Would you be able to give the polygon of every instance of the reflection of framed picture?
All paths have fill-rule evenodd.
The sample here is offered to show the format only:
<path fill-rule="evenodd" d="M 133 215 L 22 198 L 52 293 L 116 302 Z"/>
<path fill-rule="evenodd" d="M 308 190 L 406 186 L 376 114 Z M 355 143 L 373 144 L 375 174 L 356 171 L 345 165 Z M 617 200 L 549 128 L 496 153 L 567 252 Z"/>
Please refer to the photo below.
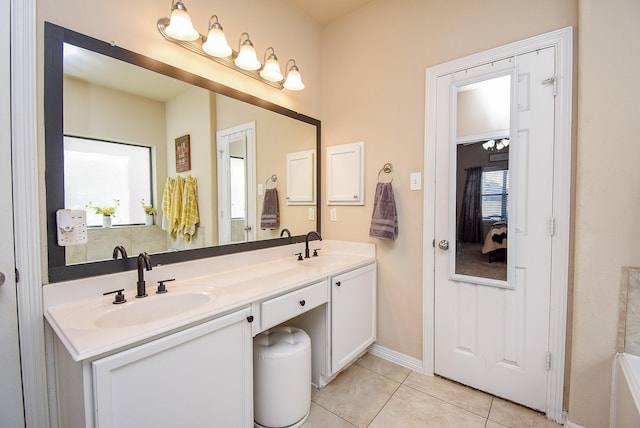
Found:
<path fill-rule="evenodd" d="M 175 139 L 175 145 L 176 167 L 176 172 L 184 172 L 190 170 L 190 136 L 188 134 Z"/>
<path fill-rule="evenodd" d="M 495 154 L 490 154 L 489 156 L 489 160 L 490 162 L 503 161 L 508 161 L 509 159 L 509 153 L 497 153 Z"/>

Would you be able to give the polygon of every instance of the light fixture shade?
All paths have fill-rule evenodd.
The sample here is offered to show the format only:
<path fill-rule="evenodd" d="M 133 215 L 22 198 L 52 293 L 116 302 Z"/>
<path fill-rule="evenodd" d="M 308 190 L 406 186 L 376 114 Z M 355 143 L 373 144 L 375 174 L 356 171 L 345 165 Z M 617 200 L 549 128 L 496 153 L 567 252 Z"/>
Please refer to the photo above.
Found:
<path fill-rule="evenodd" d="M 236 65 L 240 68 L 251 71 L 258 70 L 261 66 L 252 43 L 247 33 L 243 33 L 240 37 L 240 41 L 243 35 L 247 35 L 247 39 L 243 42 L 241 44 L 238 55 L 234 61 Z"/>
<path fill-rule="evenodd" d="M 278 82 L 282 81 L 284 77 L 281 72 L 277 57 L 273 48 L 269 47 L 265 53 L 265 59 L 269 49 L 272 52 L 266 60 L 263 68 L 260 72 L 260 76 L 264 79 L 273 82 Z"/>
<path fill-rule="evenodd" d="M 208 36 L 202 47 L 206 53 L 212 56 L 220 58 L 226 58 L 232 54 L 232 50 L 228 43 L 222 27 L 218 21 L 217 16 L 213 15 L 210 20 Z M 215 17 L 215 22 L 211 22 Z"/>
<path fill-rule="evenodd" d="M 482 144 L 482 147 L 486 150 L 492 149 L 495 145 L 495 140 L 489 140 Z"/>
<path fill-rule="evenodd" d="M 194 29 L 186 8 L 182 2 L 180 1 L 172 5 L 172 10 L 169 24 L 166 28 L 165 31 L 168 36 L 174 39 L 184 41 L 193 41 L 199 38 L 200 34 Z"/>
<path fill-rule="evenodd" d="M 287 68 L 290 61 L 294 64 L 287 70 L 286 79 L 283 85 L 286 89 L 290 90 L 295 91 L 303 90 L 305 87 L 302 81 L 301 76 L 299 70 L 297 66 L 293 60 L 289 60 L 287 63 Z"/>

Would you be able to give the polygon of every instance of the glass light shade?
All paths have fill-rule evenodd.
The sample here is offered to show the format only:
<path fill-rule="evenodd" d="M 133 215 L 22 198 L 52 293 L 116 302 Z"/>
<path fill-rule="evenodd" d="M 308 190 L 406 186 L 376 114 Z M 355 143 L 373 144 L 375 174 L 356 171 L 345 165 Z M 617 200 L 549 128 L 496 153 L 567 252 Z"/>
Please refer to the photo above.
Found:
<path fill-rule="evenodd" d="M 272 54 L 267 60 L 263 68 L 260 72 L 260 76 L 266 80 L 273 82 L 278 82 L 284 79 L 283 78 L 277 58 Z"/>
<path fill-rule="evenodd" d="M 496 145 L 497 150 L 500 150 L 504 148 L 504 146 L 502 142 L 498 142 Z"/>
<path fill-rule="evenodd" d="M 224 58 L 230 56 L 232 52 L 231 48 L 228 44 L 227 40 L 221 28 L 217 28 L 215 27 L 211 28 L 208 34 L 206 42 L 202 46 L 203 50 L 208 54 L 215 57 Z"/>
<path fill-rule="evenodd" d="M 301 76 L 297 67 L 297 66 L 293 65 L 287 74 L 286 80 L 283 85 L 286 89 L 294 91 L 298 91 L 304 89 L 304 85 L 302 81 Z"/>
<path fill-rule="evenodd" d="M 246 40 L 242 45 L 239 52 L 237 57 L 234 62 L 240 68 L 247 70 L 258 70 L 261 66 L 261 64 L 257 58 L 255 50 L 250 40 Z"/>
<path fill-rule="evenodd" d="M 171 38 L 184 41 L 193 41 L 199 38 L 200 34 L 195 30 L 186 9 L 174 8 L 172 11 L 169 24 L 165 29 L 166 34 Z"/>
<path fill-rule="evenodd" d="M 493 148 L 495 145 L 495 141 L 493 140 L 489 140 L 482 144 L 482 147 L 486 150 Z"/>
<path fill-rule="evenodd" d="M 504 147 L 508 147 L 510 142 L 510 140 L 508 139 L 502 139 L 501 142 Z"/>

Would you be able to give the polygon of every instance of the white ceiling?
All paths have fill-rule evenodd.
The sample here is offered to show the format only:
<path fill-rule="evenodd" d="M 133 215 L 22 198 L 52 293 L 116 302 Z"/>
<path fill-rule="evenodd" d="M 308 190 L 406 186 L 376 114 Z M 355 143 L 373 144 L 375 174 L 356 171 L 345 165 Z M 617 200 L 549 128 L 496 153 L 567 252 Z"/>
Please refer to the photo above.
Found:
<path fill-rule="evenodd" d="M 286 0 L 290 5 L 313 19 L 320 24 L 324 25 L 331 21 L 352 11 L 372 1 L 373 0 Z"/>

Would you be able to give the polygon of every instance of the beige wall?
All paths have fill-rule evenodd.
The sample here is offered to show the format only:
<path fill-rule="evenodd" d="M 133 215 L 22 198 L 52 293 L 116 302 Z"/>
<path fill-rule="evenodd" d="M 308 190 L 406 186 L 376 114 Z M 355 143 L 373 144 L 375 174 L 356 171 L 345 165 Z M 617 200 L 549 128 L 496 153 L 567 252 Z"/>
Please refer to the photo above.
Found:
<path fill-rule="evenodd" d="M 408 191 L 409 173 L 423 168 L 425 69 L 430 66 L 569 25 L 575 26 L 579 49 L 577 104 L 579 119 L 577 123 L 575 229 L 575 265 L 572 352 L 570 384 L 569 419 L 588 427 L 608 426 L 611 363 L 615 349 L 618 286 L 622 265 L 639 265 L 640 244 L 638 222 L 640 186 L 640 145 L 635 142 L 640 122 L 635 118 L 640 100 L 638 85 L 632 75 L 640 61 L 638 52 L 640 4 L 637 0 L 560 0 L 479 2 L 475 0 L 439 1 L 377 0 L 321 29 L 279 1 L 219 0 L 214 11 L 206 0 L 190 0 L 187 4 L 192 15 L 203 17 L 198 25 L 201 33 L 207 16 L 216 12 L 229 35 L 248 30 L 261 51 L 273 43 L 280 58 L 296 56 L 308 88 L 301 93 L 279 92 L 180 50 L 163 41 L 154 27 L 157 17 L 168 15 L 168 2 L 148 0 L 127 3 L 130 15 L 120 12 L 121 3 L 77 0 L 38 0 L 39 99 L 42 106 L 42 20 L 48 20 L 203 75 L 323 120 L 323 147 L 358 141 L 366 141 L 366 198 L 364 207 L 338 207 L 338 222 L 329 222 L 327 206 L 323 206 L 323 235 L 327 238 L 376 243 L 379 261 L 378 310 L 379 344 L 416 358 L 422 358 L 422 192 Z M 377 171 L 387 162 L 394 163 L 394 186 L 400 217 L 400 235 L 394 243 L 374 241 L 367 237 Z"/>
<path fill-rule="evenodd" d="M 361 207 L 338 207 L 338 222 L 329 222 L 327 208 L 323 207 L 323 235 L 330 238 L 376 243 L 378 260 L 378 344 L 418 359 L 422 359 L 422 237 L 423 191 L 409 191 L 409 173 L 423 170 L 423 156 L 425 116 L 425 71 L 427 67 L 577 23 L 576 1 L 494 1 L 489 4 L 473 0 L 441 1 L 377 0 L 324 28 L 322 35 L 322 95 L 323 145 L 329 146 L 357 141 L 366 141 L 365 173 L 366 187 L 365 205 Z M 376 241 L 368 237 L 373 198 L 378 171 L 386 161 L 392 163 L 394 168 L 393 183 L 399 215 L 399 236 L 395 242 Z"/>
<path fill-rule="evenodd" d="M 611 368 L 616 344 L 619 287 L 623 265 L 640 266 L 640 169 L 638 163 L 640 156 L 640 122 L 637 118 L 640 104 L 640 90 L 635 73 L 640 65 L 640 3 L 636 0 L 580 0 L 580 23 L 578 31 L 579 46 L 578 135 L 576 175 L 575 264 L 572 353 L 570 387 L 569 417 L 572 421 L 588 427 L 608 426 Z"/>

